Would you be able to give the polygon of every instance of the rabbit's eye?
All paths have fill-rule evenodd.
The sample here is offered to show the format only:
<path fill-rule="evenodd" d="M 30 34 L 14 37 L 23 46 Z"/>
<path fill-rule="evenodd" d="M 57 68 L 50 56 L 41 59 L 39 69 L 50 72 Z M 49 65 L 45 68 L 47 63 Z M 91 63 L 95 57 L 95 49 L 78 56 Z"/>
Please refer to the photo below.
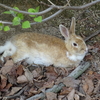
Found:
<path fill-rule="evenodd" d="M 77 43 L 73 43 L 73 46 L 77 47 L 79 45 Z"/>

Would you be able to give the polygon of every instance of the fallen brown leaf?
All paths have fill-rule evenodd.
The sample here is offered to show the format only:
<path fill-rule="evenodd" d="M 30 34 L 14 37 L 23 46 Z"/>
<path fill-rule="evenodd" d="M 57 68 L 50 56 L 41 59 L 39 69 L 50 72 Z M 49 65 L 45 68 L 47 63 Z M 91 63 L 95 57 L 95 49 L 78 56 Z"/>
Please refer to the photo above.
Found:
<path fill-rule="evenodd" d="M 32 87 L 29 91 L 29 96 L 31 96 L 39 93 L 41 92 L 36 89 Z"/>
<path fill-rule="evenodd" d="M 14 94 L 20 90 L 21 89 L 23 88 L 21 87 L 12 87 L 11 91 L 7 96 L 13 95 Z"/>
<path fill-rule="evenodd" d="M 86 78 L 85 77 L 86 84 L 87 82 L 89 89 L 88 87 L 87 94 L 89 94 L 89 96 L 92 92 L 94 88 L 93 82 L 92 79 Z"/>
<path fill-rule="evenodd" d="M 87 72 L 87 74 L 92 75 L 94 74 L 94 71 L 90 70 Z"/>
<path fill-rule="evenodd" d="M 58 95 L 58 100 L 67 100 L 66 96 L 64 95 L 60 95 L 59 97 Z"/>
<path fill-rule="evenodd" d="M 60 95 L 67 95 L 73 88 L 72 87 L 68 87 L 67 89 L 67 87 L 63 87 L 60 93 Z"/>
<path fill-rule="evenodd" d="M 68 100 L 74 100 L 75 90 L 76 89 L 72 89 L 72 90 L 67 96 Z"/>
<path fill-rule="evenodd" d="M 42 88 L 38 89 L 41 91 L 44 89 L 53 87 L 54 83 L 54 81 L 50 81 L 52 82 L 45 82 Z"/>
<path fill-rule="evenodd" d="M 54 67 L 50 66 L 45 69 L 47 70 L 45 74 L 47 77 L 49 82 L 54 80 L 55 82 L 55 80 L 58 76 L 59 75 L 55 72 Z"/>
<path fill-rule="evenodd" d="M 49 88 L 53 87 L 54 83 L 54 81 L 50 81 L 52 82 L 45 82 L 43 86 L 45 88 Z"/>
<path fill-rule="evenodd" d="M 34 81 L 34 85 L 39 88 L 42 88 L 45 82 L 46 81 Z"/>
<path fill-rule="evenodd" d="M 82 84 L 83 88 L 83 89 L 85 92 L 86 93 L 89 87 L 89 84 L 84 80 L 82 81 L 83 85 Z"/>
<path fill-rule="evenodd" d="M 92 98 L 88 95 L 85 96 L 87 97 L 83 100 L 92 100 Z"/>
<path fill-rule="evenodd" d="M 74 99 L 76 100 L 80 100 L 80 99 L 79 95 L 75 94 Z"/>
<path fill-rule="evenodd" d="M 16 84 L 16 79 L 17 81 L 16 76 L 17 75 L 8 75 L 8 82 L 12 84 Z"/>
<path fill-rule="evenodd" d="M 8 85 L 4 88 L 8 90 L 8 89 L 13 85 L 11 83 L 7 84 Z"/>
<path fill-rule="evenodd" d="M 62 79 L 61 82 L 63 82 L 66 86 L 67 87 L 77 87 L 78 84 L 79 86 L 80 80 L 75 80 L 74 78 L 68 77 L 66 77 Z"/>
<path fill-rule="evenodd" d="M 5 88 L 7 84 L 7 78 L 5 76 L 1 75 L 0 76 L 1 80 L 0 89 L 1 90 Z"/>
<path fill-rule="evenodd" d="M 57 100 L 57 94 L 56 94 L 52 92 L 47 92 L 46 94 L 47 100 Z"/>
<path fill-rule="evenodd" d="M 99 80 L 97 85 L 96 86 L 94 90 L 94 93 L 99 93 L 100 89 L 100 80 Z"/>
<path fill-rule="evenodd" d="M 32 72 L 34 78 L 40 77 L 39 76 L 39 75 L 38 71 L 34 70 Z"/>
<path fill-rule="evenodd" d="M 91 55 L 86 55 L 85 58 L 86 61 L 92 60 L 93 58 L 93 56 Z"/>
<path fill-rule="evenodd" d="M 59 75 L 63 76 L 63 77 L 68 75 L 68 69 L 64 68 L 58 68 L 60 67 L 56 68 L 58 67 L 54 67 L 54 71 Z"/>
<path fill-rule="evenodd" d="M 28 68 L 25 69 L 24 67 L 25 75 L 25 76 L 29 82 L 33 82 L 33 74 L 30 72 Z"/>
<path fill-rule="evenodd" d="M 28 80 L 25 75 L 20 75 L 22 76 L 18 76 L 17 79 L 17 83 L 23 83 L 28 82 Z"/>
<path fill-rule="evenodd" d="M 24 70 L 23 71 L 23 66 L 21 65 L 19 65 L 17 69 L 17 70 L 16 74 L 20 76 L 21 75 L 23 74 Z"/>
<path fill-rule="evenodd" d="M 96 42 L 95 44 L 94 42 L 94 47 L 95 45 L 96 49 L 97 47 L 100 52 L 100 42 Z"/>
<path fill-rule="evenodd" d="M 7 60 L 7 61 L 1 69 L 0 72 L 4 75 L 5 75 L 10 72 L 14 65 L 13 61 L 11 60 Z"/>

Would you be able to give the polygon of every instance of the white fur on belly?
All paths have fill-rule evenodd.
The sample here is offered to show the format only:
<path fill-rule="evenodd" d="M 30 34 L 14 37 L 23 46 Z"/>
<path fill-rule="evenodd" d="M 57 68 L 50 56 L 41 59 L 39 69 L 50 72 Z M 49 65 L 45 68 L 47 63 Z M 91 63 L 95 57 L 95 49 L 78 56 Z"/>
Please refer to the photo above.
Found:
<path fill-rule="evenodd" d="M 46 66 L 48 66 L 52 64 L 53 64 L 52 60 L 49 55 L 47 55 L 41 52 L 35 51 L 34 52 L 33 56 L 31 52 L 31 55 L 30 53 L 27 60 L 26 58 L 26 62 L 30 64 L 35 63 L 33 64 L 38 64 Z"/>

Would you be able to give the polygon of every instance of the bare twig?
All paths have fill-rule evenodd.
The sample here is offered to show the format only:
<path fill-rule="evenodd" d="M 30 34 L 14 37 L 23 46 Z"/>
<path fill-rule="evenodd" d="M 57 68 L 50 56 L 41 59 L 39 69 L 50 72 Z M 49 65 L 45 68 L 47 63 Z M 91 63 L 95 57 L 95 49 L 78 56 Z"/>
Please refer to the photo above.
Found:
<path fill-rule="evenodd" d="M 66 0 L 68 5 L 69 7 L 70 5 L 70 1 L 72 0 Z"/>
<path fill-rule="evenodd" d="M 66 5 L 62 6 L 57 6 L 50 1 L 50 0 L 48 1 L 52 3 L 52 4 L 49 8 L 43 11 L 36 13 L 30 13 L 25 11 L 17 10 L 13 8 L 12 8 L 0 3 L 0 6 L 10 10 L 12 10 L 20 13 L 32 15 L 41 15 L 46 13 L 50 11 L 54 8 L 61 9 L 57 11 L 57 12 L 50 16 L 42 20 L 42 22 L 48 21 L 49 20 L 53 18 L 59 14 L 66 9 L 74 10 L 78 10 L 86 8 L 99 2 L 100 2 L 100 0 L 97 0 L 87 4 L 80 6 L 68 6 L 70 1 L 71 0 L 66 0 L 68 1 Z M 6 24 L 10 24 L 11 26 L 12 22 L 9 22 L 1 21 L 1 23 Z M 31 25 L 38 24 L 37 22 L 33 22 L 35 23 L 31 23 Z"/>
<path fill-rule="evenodd" d="M 6 98 L 9 99 L 14 98 L 21 95 L 23 91 L 27 88 L 27 84 L 23 89 L 22 87 L 22 91 L 21 89 L 17 94 L 10 96 L 4 97 L 2 98 Z"/>
<path fill-rule="evenodd" d="M 18 12 L 19 13 L 21 13 L 31 15 L 41 15 L 46 13 L 52 10 L 54 8 L 51 6 L 45 10 L 37 13 L 30 13 L 26 11 L 18 10 L 15 9 L 5 5 L 0 3 L 0 6 L 7 9 Z"/>
<path fill-rule="evenodd" d="M 36 13 L 30 13 L 25 11 L 17 10 L 15 9 L 0 3 L 0 6 L 7 9 L 21 13 L 31 15 L 41 15 L 46 13 L 50 11 L 54 8 L 59 9 L 66 9 L 70 10 L 68 9 L 73 10 L 80 10 L 88 7 L 100 2 L 100 0 L 97 0 L 93 1 L 87 4 L 80 6 L 68 6 L 66 3 L 66 7 L 64 4 L 64 6 L 60 6 L 52 5 L 47 9 L 43 11 Z"/>
<path fill-rule="evenodd" d="M 70 6 L 70 0 L 67 0 L 67 3 L 63 6 L 58 6 L 54 4 L 54 3 L 49 0 L 48 0 L 50 4 L 59 9 L 62 9 L 66 7 L 66 6 Z"/>
<path fill-rule="evenodd" d="M 37 0 L 38 3 L 51 7 L 49 6 L 52 6 L 44 2 Z"/>
<path fill-rule="evenodd" d="M 5 24 L 13 25 L 12 24 L 12 22 L 10 22 L 0 21 L 0 23 Z"/>
<path fill-rule="evenodd" d="M 86 63 L 77 67 L 68 77 L 78 78 L 88 67 L 89 69 L 90 64 L 91 63 L 87 62 Z M 62 87 L 66 86 L 62 83 L 58 84 L 60 85 L 55 85 L 50 89 L 46 90 L 46 92 L 53 92 L 55 93 L 59 92 L 62 88 Z M 34 100 L 38 98 L 42 98 L 41 99 L 45 98 L 45 94 L 43 93 L 39 93 L 41 94 L 38 94 L 27 99 L 28 100 Z"/>
<path fill-rule="evenodd" d="M 50 16 L 42 20 L 42 22 L 45 22 L 53 18 L 59 14 L 64 10 L 62 9 L 58 10 L 57 12 Z M 33 22 L 35 23 L 31 23 L 31 25 L 38 24 L 40 22 Z"/>
<path fill-rule="evenodd" d="M 100 32 L 100 30 L 97 31 L 89 36 L 85 38 L 85 41 L 87 41 L 93 37 L 99 34 Z"/>
<path fill-rule="evenodd" d="M 48 0 L 51 5 L 56 6 L 54 3 L 49 0 Z"/>
<path fill-rule="evenodd" d="M 69 10 L 67 9 L 72 10 L 79 10 L 84 9 L 90 6 L 95 5 L 95 4 L 100 2 L 100 0 L 97 0 L 93 1 L 89 3 L 85 4 L 81 6 L 68 6 L 67 4 L 63 6 L 53 6 L 56 8 L 61 9 L 65 9 Z"/>

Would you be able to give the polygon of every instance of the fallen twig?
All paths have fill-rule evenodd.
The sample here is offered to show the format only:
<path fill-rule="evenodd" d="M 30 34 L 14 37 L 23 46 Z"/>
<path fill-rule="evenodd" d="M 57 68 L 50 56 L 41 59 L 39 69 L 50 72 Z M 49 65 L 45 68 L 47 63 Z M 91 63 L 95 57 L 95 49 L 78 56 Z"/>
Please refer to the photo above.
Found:
<path fill-rule="evenodd" d="M 20 96 L 23 91 L 27 88 L 27 84 L 25 87 L 20 90 L 17 94 L 11 96 L 3 97 L 4 100 L 5 98 L 8 99 L 14 98 Z"/>
<path fill-rule="evenodd" d="M 85 62 L 85 64 L 79 65 L 71 74 L 70 73 L 68 77 L 78 78 L 88 67 L 89 69 L 90 63 L 89 62 Z M 58 84 L 60 85 L 54 85 L 51 89 L 47 89 L 46 92 L 51 92 L 58 93 L 62 88 L 62 87 L 66 86 L 62 83 Z M 27 99 L 25 100 L 34 100 L 38 98 L 42 98 L 41 99 L 45 98 L 45 94 L 43 93 L 39 93 L 41 94 L 38 94 Z"/>
<path fill-rule="evenodd" d="M 93 37 L 99 34 L 100 32 L 100 30 L 97 31 L 89 36 L 85 38 L 85 42 L 92 38 Z"/>

